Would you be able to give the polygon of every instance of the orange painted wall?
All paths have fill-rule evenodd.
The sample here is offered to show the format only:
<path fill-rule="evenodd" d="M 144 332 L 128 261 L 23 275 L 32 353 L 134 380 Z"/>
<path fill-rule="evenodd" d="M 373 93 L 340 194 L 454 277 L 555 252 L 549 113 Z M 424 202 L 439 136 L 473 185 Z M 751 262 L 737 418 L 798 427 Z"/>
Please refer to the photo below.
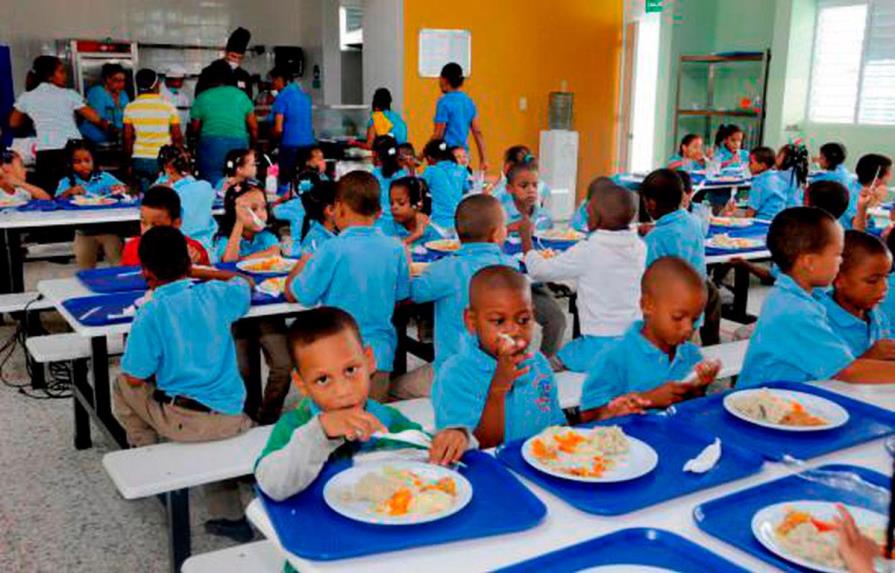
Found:
<path fill-rule="evenodd" d="M 463 86 L 476 102 L 486 138 L 488 158 L 492 171 L 499 170 L 503 151 L 513 144 L 525 144 L 537 150 L 540 130 L 547 128 L 548 92 L 559 90 L 564 79 L 575 96 L 574 129 L 580 133 L 578 192 L 580 197 L 587 183 L 595 176 L 611 173 L 615 156 L 614 133 L 623 14 L 622 0 L 404 0 L 404 113 L 409 126 L 411 140 L 420 148 L 431 135 L 435 104 L 440 94 L 437 79 L 421 78 L 418 73 L 418 33 L 421 28 L 469 29 L 472 35 L 472 73 Z M 525 96 L 528 101 L 527 111 L 519 111 L 519 98 Z"/>

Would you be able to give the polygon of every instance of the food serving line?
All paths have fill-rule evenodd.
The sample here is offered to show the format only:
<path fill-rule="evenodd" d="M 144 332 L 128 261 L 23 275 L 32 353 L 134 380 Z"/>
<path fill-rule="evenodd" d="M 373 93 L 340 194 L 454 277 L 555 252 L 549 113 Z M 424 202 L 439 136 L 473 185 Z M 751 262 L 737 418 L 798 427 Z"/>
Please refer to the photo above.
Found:
<path fill-rule="evenodd" d="M 306 555 L 285 552 L 277 529 L 290 527 L 280 511 L 274 509 L 279 525 L 271 519 L 269 500 L 254 499 L 247 508 L 247 516 L 297 570 L 308 572 L 419 570 L 423 571 L 494 570 L 522 563 L 518 571 L 572 571 L 600 565 L 628 565 L 616 571 L 632 571 L 649 566 L 679 571 L 809 571 L 764 549 L 752 535 L 751 516 L 758 508 L 780 502 L 820 499 L 868 508 L 885 515 L 887 502 L 875 494 L 888 491 L 892 461 L 883 436 L 895 433 L 895 386 L 851 386 L 837 382 L 817 382 L 804 388 L 836 401 L 852 416 L 842 428 L 815 432 L 821 440 L 807 440 L 793 432 L 777 431 L 778 437 L 759 457 L 732 437 L 746 426 L 731 417 L 724 425 L 704 431 L 702 443 L 722 436 L 721 457 L 717 466 L 701 477 L 680 471 L 684 461 L 700 449 L 689 442 L 685 425 L 675 427 L 681 431 L 662 440 L 658 434 L 647 440 L 657 446 L 659 464 L 652 473 L 626 484 L 588 484 L 556 486 L 557 478 L 537 474 L 533 468 L 524 469 L 505 451 L 519 448 L 512 444 L 489 454 L 501 461 L 535 498 L 533 515 L 514 516 L 511 512 L 496 517 L 496 522 L 508 522 L 503 531 L 445 540 L 426 539 L 438 523 L 402 526 L 356 524 L 325 508 L 322 500 L 286 505 L 309 511 L 317 529 L 331 536 L 353 530 L 357 536 L 350 542 L 316 543 L 317 536 L 301 528 L 300 532 L 312 539 L 298 546 Z M 718 400 L 711 397 L 680 405 L 673 417 L 695 415 L 704 400 L 717 416 Z M 807 452 L 810 463 L 773 461 L 772 452 Z M 663 424 L 662 414 L 649 414 L 642 420 L 622 423 L 627 433 L 635 433 L 638 422 Z M 600 541 L 551 555 L 560 549 L 611 534 Z M 316 484 L 295 498 L 319 496 L 321 487 Z M 657 503 L 637 508 L 640 497 L 652 495 Z M 442 521 L 444 530 L 463 515 L 463 510 Z M 809 454 L 826 450 L 817 445 L 829 438 L 833 448 L 815 457 Z M 656 498 L 656 490 L 670 490 L 664 500 Z M 474 454 L 465 460 L 479 463 L 481 454 Z M 478 494 L 476 489 L 468 507 L 471 512 Z M 504 482 L 508 497 L 513 491 L 512 484 Z M 691 490 L 679 496 L 682 484 Z M 460 473 L 470 475 L 470 468 L 459 468 Z M 537 563 L 524 562 L 541 557 Z"/>

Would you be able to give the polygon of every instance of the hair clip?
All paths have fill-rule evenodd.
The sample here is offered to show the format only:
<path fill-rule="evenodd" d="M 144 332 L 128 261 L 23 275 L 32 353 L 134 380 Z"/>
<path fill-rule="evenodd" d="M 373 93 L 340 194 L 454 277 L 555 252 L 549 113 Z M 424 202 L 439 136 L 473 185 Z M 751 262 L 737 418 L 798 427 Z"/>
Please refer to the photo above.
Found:
<path fill-rule="evenodd" d="M 445 151 L 447 148 L 447 144 L 444 142 L 442 142 L 438 145 L 438 149 L 442 151 Z"/>
<path fill-rule="evenodd" d="M 389 156 L 393 156 L 396 155 L 397 152 L 396 148 L 392 147 L 388 149 L 387 153 Z"/>
<path fill-rule="evenodd" d="M 234 167 L 234 162 L 231 160 L 227 160 L 225 166 L 229 169 L 233 169 Z"/>
<path fill-rule="evenodd" d="M 523 159 L 523 163 L 528 163 L 534 160 L 534 156 L 530 153 L 529 153 L 525 155 Z"/>

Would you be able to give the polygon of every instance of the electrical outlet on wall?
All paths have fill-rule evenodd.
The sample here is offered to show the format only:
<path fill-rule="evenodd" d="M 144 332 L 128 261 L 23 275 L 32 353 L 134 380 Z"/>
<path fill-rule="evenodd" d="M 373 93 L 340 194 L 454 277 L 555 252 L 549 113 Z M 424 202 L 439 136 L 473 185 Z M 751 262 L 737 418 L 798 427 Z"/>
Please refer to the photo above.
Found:
<path fill-rule="evenodd" d="M 528 106 L 527 98 L 524 96 L 520 96 L 518 105 L 520 111 L 526 111 L 527 109 L 527 104 Z"/>

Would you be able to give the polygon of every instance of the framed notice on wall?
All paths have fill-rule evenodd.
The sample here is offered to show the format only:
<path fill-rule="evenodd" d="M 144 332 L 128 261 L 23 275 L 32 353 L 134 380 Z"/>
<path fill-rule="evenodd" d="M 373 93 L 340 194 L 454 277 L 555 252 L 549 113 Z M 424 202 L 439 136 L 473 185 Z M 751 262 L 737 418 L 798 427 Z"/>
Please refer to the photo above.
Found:
<path fill-rule="evenodd" d="M 442 67 L 447 63 L 455 62 L 461 65 L 465 77 L 471 76 L 471 33 L 467 30 L 439 29 L 422 29 L 419 33 L 419 76 L 426 78 L 439 78 Z"/>

